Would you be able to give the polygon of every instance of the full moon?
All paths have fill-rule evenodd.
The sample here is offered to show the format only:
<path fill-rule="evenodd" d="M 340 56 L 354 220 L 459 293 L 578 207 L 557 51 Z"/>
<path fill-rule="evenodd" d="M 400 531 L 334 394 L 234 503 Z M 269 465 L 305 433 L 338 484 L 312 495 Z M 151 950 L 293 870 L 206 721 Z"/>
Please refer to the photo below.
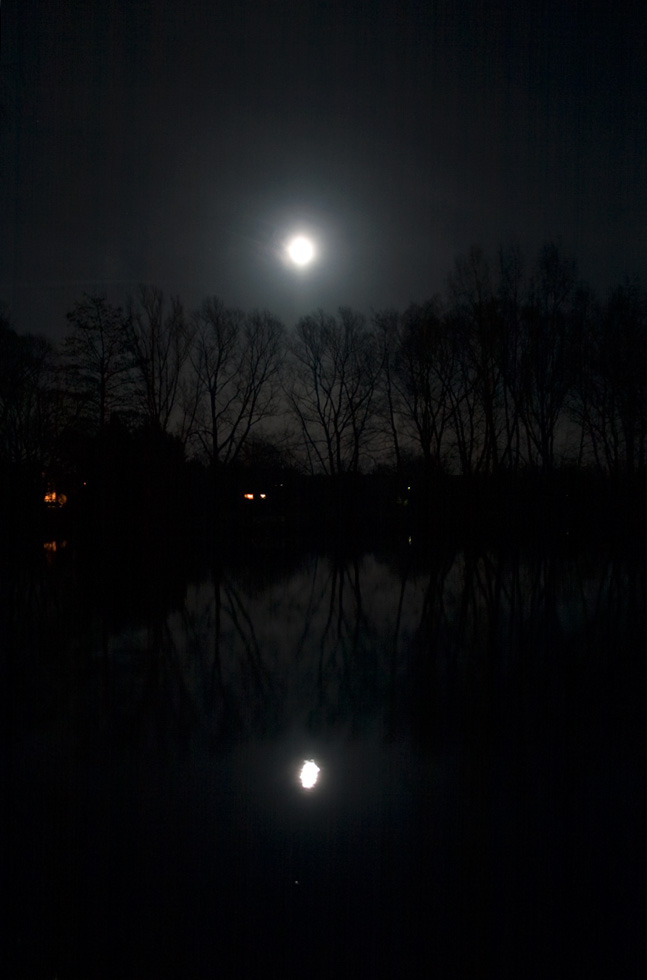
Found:
<path fill-rule="evenodd" d="M 295 265 L 304 266 L 310 263 L 314 257 L 315 252 L 313 244 L 310 239 L 303 236 L 297 236 L 290 241 L 287 247 L 287 253 L 290 259 Z"/>
<path fill-rule="evenodd" d="M 314 760 L 308 760 L 304 762 L 300 772 L 300 780 L 304 789 L 309 789 L 313 788 L 317 781 L 319 775 L 320 769 Z"/>

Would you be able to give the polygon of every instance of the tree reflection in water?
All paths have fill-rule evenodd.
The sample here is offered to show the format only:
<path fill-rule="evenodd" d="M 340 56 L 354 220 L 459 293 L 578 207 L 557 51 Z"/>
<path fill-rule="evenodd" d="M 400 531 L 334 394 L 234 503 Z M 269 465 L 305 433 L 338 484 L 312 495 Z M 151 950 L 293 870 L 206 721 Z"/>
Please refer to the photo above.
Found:
<path fill-rule="evenodd" d="M 566 967 L 613 960 L 615 973 L 631 975 L 640 942 L 640 861 L 645 813 L 642 643 L 647 615 L 647 577 L 643 555 L 421 548 L 407 544 L 382 552 L 257 549 L 253 558 L 222 554 L 208 567 L 193 569 L 172 557 L 125 554 L 117 565 L 92 561 L 69 546 L 16 561 L 3 581 L 4 664 L 11 697 L 12 890 L 12 958 L 24 975 L 43 976 L 51 968 L 83 971 L 94 943 L 122 977 L 131 951 L 142 976 L 162 968 L 169 948 L 184 956 L 185 975 L 203 976 L 223 949 L 235 949 L 243 975 L 260 975 L 270 962 L 295 975 L 306 956 L 318 958 L 311 972 L 354 970 L 357 975 L 420 975 L 434 966 L 447 974 L 480 975 L 486 964 L 503 976 L 562 975 Z M 324 777 L 315 794 L 298 793 L 298 766 L 316 758 Z"/>

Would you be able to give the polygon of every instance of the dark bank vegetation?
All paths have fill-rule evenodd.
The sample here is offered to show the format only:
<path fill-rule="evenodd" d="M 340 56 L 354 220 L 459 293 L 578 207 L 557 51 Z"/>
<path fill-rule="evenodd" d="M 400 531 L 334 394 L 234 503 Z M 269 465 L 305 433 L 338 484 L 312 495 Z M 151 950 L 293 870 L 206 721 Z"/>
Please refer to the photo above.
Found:
<path fill-rule="evenodd" d="M 8 532 L 19 537 L 55 526 L 111 537 L 136 531 L 155 538 L 267 529 L 317 533 L 342 520 L 347 529 L 428 526 L 436 533 L 545 533 L 547 528 L 570 533 L 634 528 L 642 520 L 647 474 L 647 295 L 638 283 L 627 281 L 602 298 L 578 277 L 576 264 L 551 242 L 528 270 L 518 249 L 503 250 L 492 261 L 476 248 L 456 263 L 443 294 L 401 311 L 383 310 L 368 318 L 350 308 L 304 316 L 289 330 L 268 311 L 242 312 L 211 296 L 194 313 L 156 287 L 143 287 L 120 308 L 101 295 L 83 295 L 68 315 L 68 332 L 59 346 L 41 336 L 21 335 L 5 316 L 0 323 L 0 509 Z"/>

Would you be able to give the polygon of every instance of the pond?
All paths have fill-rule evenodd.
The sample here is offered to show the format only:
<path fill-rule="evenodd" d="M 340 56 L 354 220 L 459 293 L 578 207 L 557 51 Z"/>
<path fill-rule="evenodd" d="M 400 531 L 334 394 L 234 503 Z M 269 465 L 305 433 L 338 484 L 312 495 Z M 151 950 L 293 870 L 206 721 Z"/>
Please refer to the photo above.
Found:
<path fill-rule="evenodd" d="M 159 548 L 109 557 L 86 553 L 62 542 L 46 542 L 42 553 L 12 563 L 2 581 L 7 734 L 4 782 L 8 828 L 3 866 L 11 907 L 5 941 L 6 977 L 276 977 L 583 976 L 606 969 L 614 976 L 637 976 L 644 959 L 645 694 L 644 633 L 647 616 L 647 573 L 643 554 L 437 548 L 406 539 L 371 549 L 318 549 L 262 540 L 194 563 Z M 304 787 L 301 769 L 310 760 L 317 766 L 315 783 Z"/>

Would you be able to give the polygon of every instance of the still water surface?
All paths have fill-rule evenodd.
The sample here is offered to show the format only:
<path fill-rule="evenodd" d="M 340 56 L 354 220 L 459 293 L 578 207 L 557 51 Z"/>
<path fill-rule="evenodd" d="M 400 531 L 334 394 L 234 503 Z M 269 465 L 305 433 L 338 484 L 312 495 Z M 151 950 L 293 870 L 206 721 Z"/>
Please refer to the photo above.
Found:
<path fill-rule="evenodd" d="M 645 679 L 646 571 L 643 556 L 477 552 L 419 549 L 405 541 L 399 547 L 352 554 L 257 546 L 198 569 L 137 555 L 114 571 L 59 544 L 13 570 L 5 582 L 8 743 L 6 879 L 12 908 L 5 945 L 8 977 L 376 977 L 585 976 L 601 967 L 614 976 L 643 976 L 645 946 Z M 299 775 L 307 759 L 320 767 L 313 787 L 305 789 Z"/>

